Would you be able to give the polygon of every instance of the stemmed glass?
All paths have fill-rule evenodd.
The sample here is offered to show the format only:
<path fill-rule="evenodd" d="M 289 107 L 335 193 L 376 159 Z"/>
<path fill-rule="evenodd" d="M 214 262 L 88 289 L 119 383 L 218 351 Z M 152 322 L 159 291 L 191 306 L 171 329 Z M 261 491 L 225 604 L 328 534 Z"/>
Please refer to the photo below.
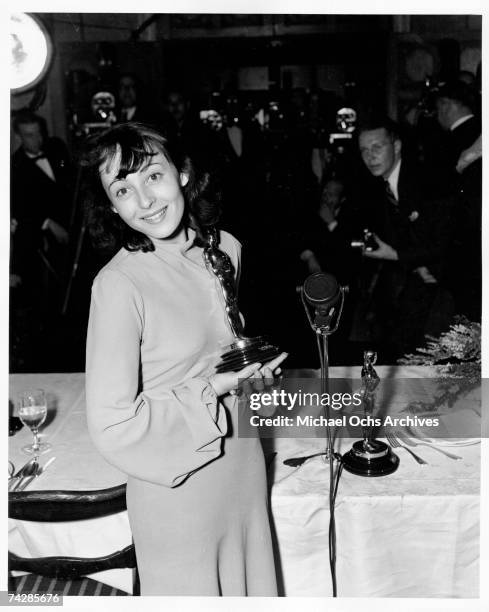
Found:
<path fill-rule="evenodd" d="M 47 414 L 47 404 L 45 394 L 42 389 L 38 389 L 22 392 L 19 397 L 19 417 L 25 426 L 29 427 L 34 435 L 34 439 L 32 444 L 24 446 L 22 449 L 25 453 L 38 455 L 51 449 L 51 444 L 39 441 L 38 432 L 39 428 L 45 421 Z"/>

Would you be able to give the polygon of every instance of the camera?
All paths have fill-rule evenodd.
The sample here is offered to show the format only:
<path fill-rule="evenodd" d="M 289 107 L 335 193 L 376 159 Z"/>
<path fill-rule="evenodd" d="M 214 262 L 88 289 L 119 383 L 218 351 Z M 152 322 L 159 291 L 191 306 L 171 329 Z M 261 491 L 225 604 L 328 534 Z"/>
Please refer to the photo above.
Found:
<path fill-rule="evenodd" d="M 77 112 L 73 112 L 72 114 L 70 127 L 76 137 L 88 137 L 95 133 L 105 130 L 113 126 L 117 121 L 115 113 L 116 102 L 115 97 L 111 92 L 105 91 L 99 91 L 92 96 L 90 104 L 90 114 L 82 113 L 82 118 L 86 121 L 81 121 Z"/>
<path fill-rule="evenodd" d="M 359 240 L 351 240 L 351 248 L 358 248 L 364 251 L 371 252 L 377 250 L 379 246 L 372 232 L 368 229 L 363 229 L 363 238 Z"/>
<path fill-rule="evenodd" d="M 345 153 L 353 145 L 353 135 L 356 128 L 357 112 L 353 109 L 348 107 L 344 107 L 337 110 L 335 122 L 336 131 L 329 134 L 328 144 L 334 153 L 340 155 Z"/>
<path fill-rule="evenodd" d="M 199 111 L 199 117 L 201 121 L 215 131 L 219 131 L 223 126 L 223 118 L 221 114 L 217 110 L 213 109 L 205 109 Z"/>

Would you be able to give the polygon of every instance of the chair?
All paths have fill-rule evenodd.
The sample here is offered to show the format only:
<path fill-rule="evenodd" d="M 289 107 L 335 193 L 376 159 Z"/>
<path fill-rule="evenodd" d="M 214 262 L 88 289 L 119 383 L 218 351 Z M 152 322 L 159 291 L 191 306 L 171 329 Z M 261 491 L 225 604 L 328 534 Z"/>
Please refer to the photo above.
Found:
<path fill-rule="evenodd" d="M 110 488 L 91 491 L 71 491 L 59 490 L 47 491 L 13 492 L 9 493 L 9 518 L 26 521 L 47 522 L 55 522 L 74 521 L 106 516 L 126 510 L 126 484 Z M 44 577 L 51 578 L 50 584 L 51 590 L 45 592 L 63 592 L 70 595 L 79 594 L 112 594 L 129 595 L 124 592 L 115 590 L 105 586 L 95 588 L 91 583 L 102 584 L 84 577 L 88 574 L 112 569 L 129 568 L 135 569 L 135 577 L 133 595 L 140 595 L 140 589 L 134 545 L 132 544 L 109 555 L 95 558 L 84 558 L 60 556 L 33 558 L 20 557 L 9 551 L 9 571 L 23 571 L 36 575 L 28 582 L 36 584 Z M 10 578 L 9 587 L 28 589 L 24 576 L 23 585 L 19 579 Z M 76 584 L 76 593 L 67 586 L 67 581 Z"/>

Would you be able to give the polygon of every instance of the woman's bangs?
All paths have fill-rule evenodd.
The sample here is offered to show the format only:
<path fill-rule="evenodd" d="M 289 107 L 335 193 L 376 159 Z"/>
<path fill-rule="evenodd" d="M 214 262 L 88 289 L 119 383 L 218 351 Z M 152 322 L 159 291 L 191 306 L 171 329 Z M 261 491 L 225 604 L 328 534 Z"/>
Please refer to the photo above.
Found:
<path fill-rule="evenodd" d="M 158 153 L 158 149 L 157 144 L 139 134 L 133 134 L 130 142 L 117 142 L 106 149 L 103 156 L 110 165 L 116 156 L 120 152 L 119 170 L 116 178 L 125 178 L 128 174 L 137 173 L 149 159 Z"/>

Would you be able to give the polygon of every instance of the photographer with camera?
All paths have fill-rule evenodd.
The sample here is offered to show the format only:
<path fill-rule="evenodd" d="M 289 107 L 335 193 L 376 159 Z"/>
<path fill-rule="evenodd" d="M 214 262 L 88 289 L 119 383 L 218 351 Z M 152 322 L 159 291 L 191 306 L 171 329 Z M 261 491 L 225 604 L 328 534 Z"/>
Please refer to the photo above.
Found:
<path fill-rule="evenodd" d="M 377 326 L 385 361 L 394 360 L 424 344 L 424 334 L 439 334 L 448 326 L 452 313 L 451 295 L 439 285 L 442 278 L 443 255 L 449 238 L 451 209 L 450 200 L 437 200 L 422 171 L 410 158 L 403 156 L 401 138 L 396 125 L 388 118 L 380 117 L 363 124 L 358 131 L 358 142 L 361 158 L 370 176 L 358 197 L 364 202 L 370 232 L 376 244 L 362 250 L 365 257 L 378 263 L 372 278 L 371 307 Z"/>

